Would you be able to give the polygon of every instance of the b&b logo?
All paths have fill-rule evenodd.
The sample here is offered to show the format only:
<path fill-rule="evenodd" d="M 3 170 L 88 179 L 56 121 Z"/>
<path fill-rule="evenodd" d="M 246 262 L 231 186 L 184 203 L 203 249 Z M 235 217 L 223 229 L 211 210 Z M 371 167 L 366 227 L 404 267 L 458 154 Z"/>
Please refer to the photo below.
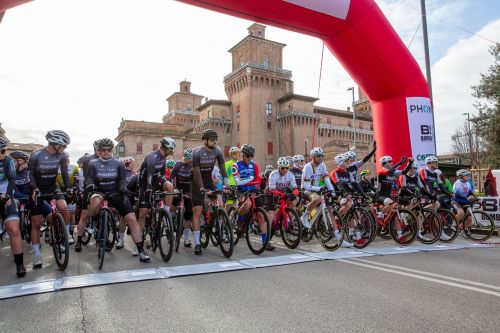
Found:
<path fill-rule="evenodd" d="M 422 125 L 420 126 L 421 140 L 423 142 L 429 142 L 433 141 L 433 132 L 432 125 Z"/>
<path fill-rule="evenodd" d="M 483 207 L 482 208 L 483 211 L 489 214 L 492 219 L 497 226 L 497 228 L 500 224 L 500 197 L 483 197 L 482 199 L 481 197 Z"/>

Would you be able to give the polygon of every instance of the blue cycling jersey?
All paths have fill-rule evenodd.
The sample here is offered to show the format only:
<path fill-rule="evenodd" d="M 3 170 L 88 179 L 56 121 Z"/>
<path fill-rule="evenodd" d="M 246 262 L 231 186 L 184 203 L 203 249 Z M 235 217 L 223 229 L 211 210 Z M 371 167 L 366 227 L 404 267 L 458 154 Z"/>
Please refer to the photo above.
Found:
<path fill-rule="evenodd" d="M 252 159 L 247 165 L 241 160 L 233 164 L 232 171 L 233 176 L 238 187 L 238 191 L 241 193 L 254 190 L 258 190 L 261 182 L 261 179 L 258 166 Z"/>

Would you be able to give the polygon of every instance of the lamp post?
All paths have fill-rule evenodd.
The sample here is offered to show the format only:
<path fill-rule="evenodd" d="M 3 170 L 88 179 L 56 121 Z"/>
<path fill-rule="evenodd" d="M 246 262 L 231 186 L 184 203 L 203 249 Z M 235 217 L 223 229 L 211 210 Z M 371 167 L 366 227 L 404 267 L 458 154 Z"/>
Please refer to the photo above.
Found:
<path fill-rule="evenodd" d="M 355 115 L 354 102 L 355 104 L 354 87 L 351 87 L 346 90 L 348 91 L 352 91 L 352 103 L 353 121 L 352 125 L 353 129 L 353 150 L 355 150 L 356 144 L 356 134 L 355 119 L 356 121 Z"/>
<path fill-rule="evenodd" d="M 472 149 L 472 135 L 470 125 L 470 114 L 468 113 L 464 113 L 461 115 L 466 115 L 467 117 L 468 129 L 469 147 L 469 152 L 471 164 L 472 165 L 473 158 L 471 157 L 473 156 Z"/>

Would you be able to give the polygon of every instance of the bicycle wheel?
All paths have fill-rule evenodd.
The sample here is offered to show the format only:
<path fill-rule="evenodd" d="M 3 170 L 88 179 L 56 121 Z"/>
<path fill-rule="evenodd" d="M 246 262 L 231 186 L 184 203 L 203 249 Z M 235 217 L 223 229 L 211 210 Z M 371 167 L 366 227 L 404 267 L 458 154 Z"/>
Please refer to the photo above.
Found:
<path fill-rule="evenodd" d="M 446 243 L 450 243 L 457 238 L 459 230 L 457 221 L 455 216 L 451 210 L 441 208 L 437 210 L 437 213 L 440 218 L 441 222 L 443 226 L 443 230 L 439 240 Z"/>
<path fill-rule="evenodd" d="M 20 216 L 19 222 L 20 224 L 21 239 L 27 241 L 25 242 L 30 243 L 31 237 L 30 232 L 31 230 L 29 222 L 29 215 L 24 212 L 20 212 L 19 216 Z"/>
<path fill-rule="evenodd" d="M 233 230 L 233 234 L 234 246 L 238 243 L 239 239 L 243 237 L 245 232 L 243 226 L 243 221 L 239 221 L 239 215 L 237 211 L 236 207 L 232 206 L 229 210 L 227 214 L 229 218 L 230 223 Z"/>
<path fill-rule="evenodd" d="M 295 249 L 299 245 L 301 236 L 302 229 L 302 225 L 298 214 L 295 209 L 290 208 L 286 208 L 286 216 L 282 216 L 281 220 L 279 224 L 280 228 L 281 237 L 285 245 L 290 249 Z"/>
<path fill-rule="evenodd" d="M 172 219 L 169 213 L 165 211 L 160 213 L 160 219 L 159 224 L 157 227 L 157 238 L 161 256 L 164 261 L 167 262 L 171 259 L 173 253 L 174 247 L 174 229 Z"/>
<path fill-rule="evenodd" d="M 475 241 L 484 241 L 490 238 L 494 231 L 494 223 L 489 214 L 479 210 L 473 210 L 472 215 L 467 214 L 466 216 L 472 216 L 472 224 L 470 227 L 464 228 L 467 232 L 467 236 L 471 239 Z M 466 223 L 464 219 L 464 223 Z"/>
<path fill-rule="evenodd" d="M 108 229 L 109 217 L 106 211 L 102 210 L 99 216 L 99 220 L 97 223 L 97 230 L 96 243 L 98 255 L 98 267 L 100 271 L 103 266 L 104 258 L 106 250 L 106 246 L 108 235 Z"/>
<path fill-rule="evenodd" d="M 333 251 L 338 249 L 342 243 L 344 239 L 342 229 L 342 219 L 338 211 L 334 209 L 327 209 L 325 214 L 321 214 L 313 227 L 315 230 L 315 234 L 323 248 L 329 251 Z"/>
<path fill-rule="evenodd" d="M 234 239 L 233 230 L 229 218 L 224 210 L 218 207 L 217 212 L 217 216 L 216 223 L 218 234 L 219 244 L 221 251 L 226 258 L 230 258 L 232 256 L 234 248 Z"/>
<path fill-rule="evenodd" d="M 202 248 L 207 248 L 208 245 L 210 240 L 210 231 L 206 221 L 205 218 L 204 214 L 203 213 L 200 217 L 200 240 Z"/>
<path fill-rule="evenodd" d="M 87 245 L 90 241 L 93 235 L 94 234 L 89 233 L 89 230 L 94 230 L 95 233 L 95 223 L 91 218 L 87 219 L 86 227 L 84 231 L 84 235 L 82 237 L 82 243 L 83 245 Z"/>
<path fill-rule="evenodd" d="M 263 208 L 257 207 L 253 211 L 247 221 L 246 228 L 246 234 L 247 244 L 249 248 L 253 254 L 258 255 L 265 251 L 267 245 L 269 241 L 269 237 L 271 233 L 271 225 L 268 218 L 267 214 Z M 262 221 L 265 225 L 266 230 L 261 230 L 260 221 Z"/>
<path fill-rule="evenodd" d="M 176 214 L 176 218 L 174 222 L 175 232 L 175 250 L 177 253 L 180 245 L 180 240 L 183 233 L 184 215 L 184 208 L 178 208 Z"/>
<path fill-rule="evenodd" d="M 143 231 L 142 239 L 145 247 L 148 249 L 152 249 L 154 252 L 156 249 L 156 242 L 155 237 L 157 236 L 153 234 L 153 225 L 154 221 L 151 220 L 155 218 L 153 217 L 151 213 L 150 216 L 146 217 L 145 224 Z"/>
<path fill-rule="evenodd" d="M 61 271 L 64 271 L 67 267 L 69 260 L 69 256 L 68 237 L 63 217 L 60 213 L 56 213 L 50 229 L 52 241 L 52 245 L 54 256 L 56 263 Z"/>
<path fill-rule="evenodd" d="M 432 244 L 439 240 L 443 229 L 443 225 L 440 218 L 435 211 L 427 208 L 422 208 L 417 207 L 413 211 L 417 219 L 417 225 L 418 229 L 417 234 L 417 238 L 421 243 L 426 244 Z"/>
<path fill-rule="evenodd" d="M 363 208 L 359 207 L 356 207 L 349 210 L 347 214 L 345 215 L 344 220 L 347 226 L 345 229 L 346 232 L 345 235 L 348 241 L 352 243 L 355 248 L 363 248 L 367 246 L 370 242 L 371 236 L 372 238 L 373 228 L 371 214 Z"/>
<path fill-rule="evenodd" d="M 412 212 L 405 208 L 398 208 L 399 217 L 396 213 L 392 214 L 391 219 L 389 222 L 389 230 L 392 237 L 398 244 L 403 245 L 410 245 L 416 239 L 417 235 L 417 221 L 415 216 Z M 401 233 L 401 236 L 398 235 L 398 228 Z"/>
<path fill-rule="evenodd" d="M 110 253 L 112 249 L 118 238 L 117 233 L 117 221 L 114 215 L 111 211 L 108 211 L 107 225 L 107 233 L 105 234 L 106 238 L 106 251 Z"/>

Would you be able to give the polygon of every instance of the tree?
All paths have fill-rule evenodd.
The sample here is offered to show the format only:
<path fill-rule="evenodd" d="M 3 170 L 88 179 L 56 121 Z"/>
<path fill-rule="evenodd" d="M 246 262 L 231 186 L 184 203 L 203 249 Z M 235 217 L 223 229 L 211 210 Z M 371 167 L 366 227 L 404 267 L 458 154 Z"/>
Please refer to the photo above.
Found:
<path fill-rule="evenodd" d="M 471 121 L 471 128 L 469 133 L 468 121 L 465 121 L 462 127 L 458 128 L 451 137 L 452 143 L 453 154 L 458 157 L 466 164 L 470 165 L 474 168 L 478 168 L 478 166 L 482 166 L 485 164 L 488 155 L 486 151 L 486 143 L 475 123 Z"/>
<path fill-rule="evenodd" d="M 494 58 L 494 62 L 489 68 L 486 74 L 481 74 L 480 84 L 472 87 L 473 91 L 472 95 L 478 99 L 474 106 L 479 112 L 479 116 L 473 120 L 477 131 L 484 140 L 487 153 L 485 162 L 493 168 L 500 168 L 500 44 L 498 42 L 490 48 L 490 53 Z"/>

